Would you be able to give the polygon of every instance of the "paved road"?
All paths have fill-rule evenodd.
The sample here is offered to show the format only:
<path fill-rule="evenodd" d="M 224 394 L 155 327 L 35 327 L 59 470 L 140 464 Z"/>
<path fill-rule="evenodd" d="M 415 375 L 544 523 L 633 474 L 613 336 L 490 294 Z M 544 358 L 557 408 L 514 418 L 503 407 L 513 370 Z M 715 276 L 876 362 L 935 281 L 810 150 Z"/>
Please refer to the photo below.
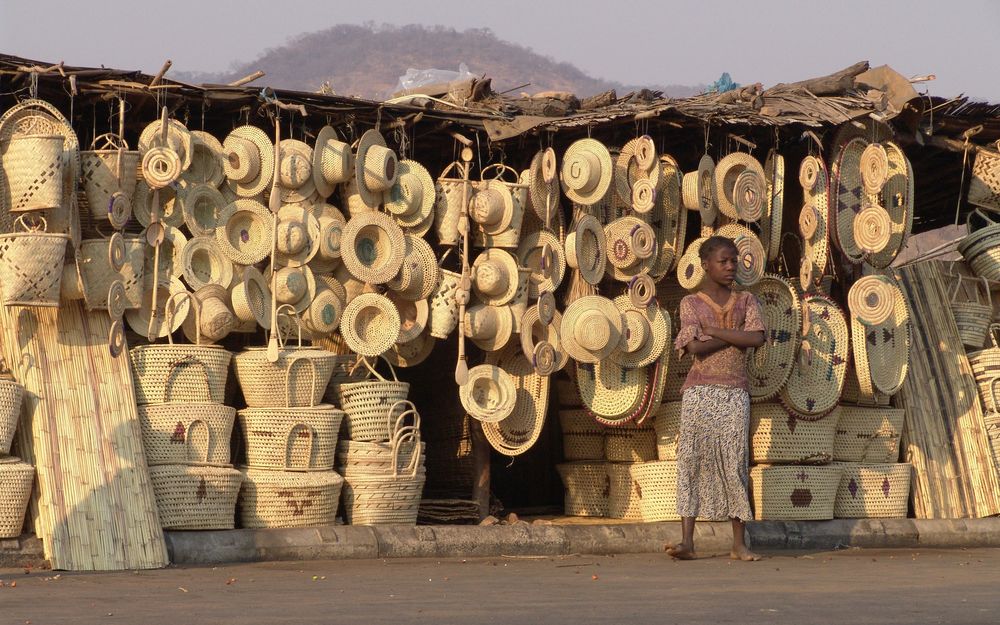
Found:
<path fill-rule="evenodd" d="M 468 560 L 409 560 L 272 563 L 105 574 L 81 574 L 0 570 L 0 621 L 5 625 L 116 623 L 140 625 L 323 623 L 452 623 L 545 625 L 704 623 L 851 624 L 900 623 L 996 624 L 1000 619 L 1000 549 L 936 551 L 850 551 L 803 554 L 780 553 L 758 563 L 735 563 L 719 557 L 684 563 L 653 555 L 605 557 L 509 558 Z"/>

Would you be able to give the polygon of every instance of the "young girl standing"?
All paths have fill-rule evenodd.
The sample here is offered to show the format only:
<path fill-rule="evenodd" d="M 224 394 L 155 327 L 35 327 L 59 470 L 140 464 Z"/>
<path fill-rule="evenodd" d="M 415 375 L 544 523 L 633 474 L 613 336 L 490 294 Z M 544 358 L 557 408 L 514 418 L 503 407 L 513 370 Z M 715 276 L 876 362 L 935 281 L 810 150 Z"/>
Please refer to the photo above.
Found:
<path fill-rule="evenodd" d="M 680 329 L 674 345 L 677 350 L 693 355 L 694 362 L 682 388 L 681 424 L 678 451 L 677 510 L 682 519 L 683 541 L 667 550 L 676 559 L 695 559 L 693 538 L 695 519 L 731 520 L 733 535 L 732 558 L 747 561 L 758 560 L 759 556 L 750 551 L 744 541 L 745 522 L 752 518 L 748 497 L 748 437 L 750 408 L 749 385 L 746 370 L 745 349 L 764 345 L 765 333 L 758 301 L 752 293 L 733 291 L 738 252 L 734 241 L 714 235 L 702 244 L 699 254 L 705 277 L 697 294 L 685 296 L 680 305 Z"/>

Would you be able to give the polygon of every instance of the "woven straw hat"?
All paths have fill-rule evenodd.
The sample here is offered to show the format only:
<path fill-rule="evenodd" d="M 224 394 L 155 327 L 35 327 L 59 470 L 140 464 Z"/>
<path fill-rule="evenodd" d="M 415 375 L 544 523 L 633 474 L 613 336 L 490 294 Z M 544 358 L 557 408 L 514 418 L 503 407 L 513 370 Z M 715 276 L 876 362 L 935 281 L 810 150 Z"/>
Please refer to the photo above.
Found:
<path fill-rule="evenodd" d="M 182 189 L 177 198 L 180 202 L 185 224 L 194 235 L 214 235 L 221 213 L 228 204 L 222 193 L 210 183 L 190 183 Z"/>
<path fill-rule="evenodd" d="M 313 341 L 328 336 L 339 328 L 345 303 L 341 294 L 327 287 L 325 281 L 320 281 L 315 296 L 301 316 L 303 326 L 312 336 Z"/>
<path fill-rule="evenodd" d="M 352 175 L 354 163 L 354 157 L 349 144 L 341 141 L 335 129 L 328 125 L 322 128 L 317 137 L 313 153 L 312 167 L 313 181 L 316 190 L 322 198 L 327 198 L 335 192 L 336 185 L 347 181 Z"/>
<path fill-rule="evenodd" d="M 553 213 L 557 212 L 559 207 L 559 183 L 556 156 L 555 151 L 550 147 L 537 152 L 531 162 L 529 169 L 529 196 L 532 207 L 537 216 L 544 222 L 546 218 L 546 206 Z"/>
<path fill-rule="evenodd" d="M 737 224 L 727 224 L 717 229 L 714 235 L 732 239 L 737 248 L 737 265 L 736 282 L 741 286 L 746 287 L 751 286 L 762 278 L 766 269 L 767 259 L 762 245 L 756 234 L 747 227 Z"/>
<path fill-rule="evenodd" d="M 329 273 L 341 264 L 341 245 L 343 228 L 346 224 L 346 220 L 339 210 L 327 203 L 322 209 L 314 209 L 313 214 L 317 218 L 319 229 L 319 243 L 317 254 L 309 262 L 317 273 Z"/>
<path fill-rule="evenodd" d="M 191 131 L 192 143 L 192 156 L 190 165 L 181 175 L 181 180 L 188 184 L 209 184 L 217 188 L 225 181 L 224 154 L 222 143 L 212 135 L 203 131 Z"/>
<path fill-rule="evenodd" d="M 677 277 L 678 281 L 682 287 L 690 291 L 698 288 L 705 276 L 704 270 L 699 255 L 700 248 L 702 244 L 708 238 L 698 238 L 692 242 L 682 256 L 677 268 Z"/>
<path fill-rule="evenodd" d="M 378 207 L 383 201 L 383 194 L 389 190 L 395 183 L 399 174 L 396 154 L 387 148 L 383 137 L 377 130 L 368 130 L 362 136 L 358 145 L 356 160 L 356 170 L 357 192 L 364 204 L 372 208 Z"/>
<path fill-rule="evenodd" d="M 167 139 L 164 145 L 161 139 L 162 133 L 162 121 L 158 119 L 145 127 L 141 133 L 138 147 L 139 151 L 144 154 L 156 148 L 164 148 L 175 153 L 179 158 L 180 171 L 185 171 L 191 166 L 193 154 L 193 140 L 191 132 L 179 121 L 175 119 L 169 119 L 167 125 Z"/>
<path fill-rule="evenodd" d="M 544 426 L 549 396 L 550 378 L 535 374 L 531 363 L 524 358 L 516 346 L 512 345 L 502 351 L 487 354 L 486 363 L 496 365 L 511 375 L 514 379 L 517 390 L 517 398 L 513 412 L 510 416 L 496 424 L 482 423 L 483 432 L 491 446 L 500 453 L 509 456 L 517 456 L 529 450 L 537 441 Z"/>
<path fill-rule="evenodd" d="M 279 145 L 278 182 L 283 202 L 297 202 L 305 200 L 313 196 L 316 192 L 312 168 L 313 156 L 313 149 L 303 142 L 295 139 L 283 139 Z"/>
<path fill-rule="evenodd" d="M 892 232 L 892 221 L 887 211 L 876 204 L 869 204 L 862 209 L 853 220 L 853 239 L 858 248 L 865 253 L 872 254 L 882 251 L 888 246 Z"/>
<path fill-rule="evenodd" d="M 582 139 L 573 143 L 564 154 L 560 176 L 563 192 L 573 202 L 587 206 L 595 204 L 605 197 L 610 187 L 613 171 L 611 156 L 606 146 L 593 139 Z"/>
<path fill-rule="evenodd" d="M 430 174 L 420 163 L 410 160 L 401 160 L 398 164 L 399 175 L 395 183 L 390 189 L 386 196 L 385 207 L 401 227 L 417 227 L 426 221 L 428 217 L 432 217 L 436 195 L 434 181 Z"/>
<path fill-rule="evenodd" d="M 509 307 L 503 306 L 499 307 L 480 304 L 476 304 L 467 309 L 465 319 L 464 334 L 483 351 L 495 351 L 500 349 L 508 343 L 513 333 L 513 323 L 512 314 Z"/>
<path fill-rule="evenodd" d="M 184 222 L 184 216 L 180 204 L 176 198 L 176 193 L 172 187 L 166 187 L 159 190 L 158 205 L 157 210 L 160 222 L 167 226 L 180 227 Z M 155 195 L 144 180 L 138 180 L 136 186 L 133 198 L 133 214 L 137 221 L 144 227 L 148 227 L 151 222 L 152 201 Z"/>
<path fill-rule="evenodd" d="M 566 262 L 570 267 L 578 270 L 582 279 L 589 284 L 596 285 L 603 279 L 606 270 L 607 256 L 605 232 L 600 223 L 593 215 L 583 214 L 576 220 L 576 226 L 566 236 L 565 248 Z"/>
<path fill-rule="evenodd" d="M 273 217 L 269 210 L 258 201 L 250 199 L 239 199 L 225 207 L 219 216 L 219 226 L 215 232 L 215 238 L 222 252 L 233 262 L 243 265 L 250 265 L 261 261 L 271 253 L 273 230 Z"/>
<path fill-rule="evenodd" d="M 560 336 L 563 346 L 572 358 L 583 363 L 592 363 L 608 358 L 619 346 L 623 331 L 623 316 L 613 301 L 601 296 L 594 295 L 578 298 L 566 308 L 560 326 Z"/>
<path fill-rule="evenodd" d="M 489 180 L 483 182 L 479 190 L 472 196 L 469 206 L 469 218 L 480 226 L 485 233 L 493 235 L 501 234 L 510 227 L 514 214 L 514 200 L 509 188 L 499 180 Z"/>
<path fill-rule="evenodd" d="M 343 229 L 341 243 L 341 252 L 344 265 L 357 279 L 370 284 L 384 284 L 397 275 L 403 262 L 405 243 L 404 234 L 397 224 L 385 213 L 373 211 L 352 216 Z"/>
<path fill-rule="evenodd" d="M 423 332 L 427 325 L 429 316 L 429 305 L 427 300 L 410 300 L 400 297 L 398 293 L 390 291 L 386 295 L 396 307 L 400 320 L 400 330 L 396 343 L 406 343 L 415 339 Z"/>
<path fill-rule="evenodd" d="M 274 147 L 269 137 L 261 129 L 248 125 L 236 128 L 227 136 L 223 143 L 225 154 L 224 166 L 225 174 L 239 197 L 253 197 L 262 193 L 271 183 L 274 167 Z"/>
<path fill-rule="evenodd" d="M 760 303 L 762 320 L 767 331 L 765 344 L 748 352 L 747 369 L 751 397 L 756 401 L 767 401 L 776 396 L 789 378 L 802 335 L 801 307 L 798 293 L 790 281 L 777 275 L 767 274 L 750 289 Z"/>
<path fill-rule="evenodd" d="M 399 272 L 394 278 L 387 283 L 388 288 L 399 293 L 400 297 L 411 300 L 417 300 L 428 299 L 437 287 L 440 277 L 440 269 L 433 249 L 426 240 L 408 233 L 405 237 L 404 250 L 404 259 Z"/>
<path fill-rule="evenodd" d="M 362 356 L 375 357 L 389 351 L 398 339 L 400 330 L 400 317 L 395 305 L 385 296 L 375 293 L 363 293 L 351 300 L 344 310 L 340 328 L 341 335 L 352 351 Z"/>
<path fill-rule="evenodd" d="M 289 266 L 278 268 L 272 283 L 271 268 L 269 267 L 264 276 L 267 281 L 273 284 L 274 291 L 273 296 L 279 305 L 288 304 L 292 306 L 297 313 L 302 313 L 310 304 L 315 296 L 317 287 L 314 274 L 308 265 L 295 267 Z"/>
<path fill-rule="evenodd" d="M 643 210 L 635 205 L 636 193 L 635 188 L 645 186 L 650 190 L 655 190 L 659 184 L 661 173 L 654 143 L 651 137 L 646 135 L 631 140 L 622 147 L 615 161 L 613 178 L 617 196 L 624 205 L 631 206 L 638 212 L 648 212 L 652 207 L 652 201 L 647 204 L 647 210 Z"/>
<path fill-rule="evenodd" d="M 604 227 L 607 249 L 608 269 L 615 280 L 626 281 L 637 275 L 648 272 L 657 259 L 657 247 L 656 234 L 650 225 L 634 217 L 621 217 Z"/>
<path fill-rule="evenodd" d="M 611 353 L 610 358 L 618 364 L 625 367 L 644 367 L 650 365 L 662 356 L 671 334 L 670 320 L 666 312 L 655 303 L 643 308 L 635 307 L 627 294 L 614 298 L 614 304 L 622 314 L 623 319 L 624 335 L 618 349 Z"/>
<path fill-rule="evenodd" d="M 541 341 L 548 343 L 552 348 L 555 354 L 553 372 L 561 370 L 568 364 L 569 355 L 563 348 L 559 333 L 561 328 L 562 316 L 558 311 L 554 314 L 552 322 L 547 326 L 540 323 L 538 306 L 530 306 L 525 311 L 520 321 L 520 341 L 523 353 L 529 361 L 534 361 L 537 345 Z"/>
<path fill-rule="evenodd" d="M 270 287 L 259 270 L 252 266 L 244 267 L 242 278 L 230 290 L 230 300 L 233 311 L 238 319 L 243 322 L 253 322 L 265 328 L 270 328 L 270 310 L 271 296 Z"/>
<path fill-rule="evenodd" d="M 472 287 L 476 295 L 483 303 L 494 306 L 501 306 L 510 303 L 516 293 L 518 285 L 518 267 L 516 259 L 507 251 L 495 248 L 484 250 L 476 259 L 472 267 L 473 282 Z"/>
<path fill-rule="evenodd" d="M 737 180 L 742 173 L 749 171 L 755 179 L 753 184 L 757 194 L 753 204 L 759 208 L 764 199 L 766 186 L 763 167 L 757 160 L 748 154 L 739 152 L 735 152 L 723 157 L 716 166 L 714 174 L 715 186 L 715 198 L 719 209 L 723 214 L 732 219 L 746 219 L 740 213 L 737 203 Z"/>
<path fill-rule="evenodd" d="M 879 275 L 869 275 L 861 278 L 854 283 L 848 293 L 848 305 L 851 315 L 865 325 L 873 326 L 881 324 L 892 316 L 896 302 L 895 297 L 896 289 L 894 284 L 886 277 Z"/>
<path fill-rule="evenodd" d="M 384 356 L 391 365 L 398 367 L 412 367 L 424 362 L 431 353 L 436 343 L 436 339 L 425 332 L 417 336 L 414 340 L 402 344 L 396 343 Z"/>
<path fill-rule="evenodd" d="M 216 242 L 215 238 L 207 236 L 197 236 L 187 241 L 183 249 L 181 258 L 184 278 L 188 286 L 192 289 L 197 290 L 207 285 L 213 284 L 228 288 L 233 279 L 234 269 L 232 261 L 223 254 Z"/>
<path fill-rule="evenodd" d="M 541 292 L 554 292 L 562 282 L 566 269 L 565 250 L 555 235 L 547 231 L 539 231 L 523 237 L 516 254 L 519 265 L 532 270 L 529 279 L 529 299 L 536 299 Z M 544 249 L 550 250 L 550 258 L 545 259 Z M 543 269 L 543 263 L 549 267 Z"/>
<path fill-rule="evenodd" d="M 470 416 L 480 421 L 492 423 L 496 423 L 508 417 L 513 411 L 516 401 L 517 391 L 513 378 L 505 371 L 496 365 L 482 364 L 469 369 L 467 382 L 459 387 L 459 394 L 462 405 Z"/>
<path fill-rule="evenodd" d="M 698 170 L 684 175 L 682 186 L 683 205 L 690 210 L 696 210 L 700 212 L 702 226 L 709 226 L 714 225 L 718 217 L 718 209 L 715 194 L 715 164 L 712 158 L 706 154 L 699 159 Z"/>
<path fill-rule="evenodd" d="M 276 236 L 276 263 L 280 265 L 298 266 L 307 263 L 315 257 L 319 251 L 322 244 L 320 225 L 318 220 L 314 217 L 310 208 L 296 204 L 287 204 L 282 206 L 277 215 L 278 221 Z"/>

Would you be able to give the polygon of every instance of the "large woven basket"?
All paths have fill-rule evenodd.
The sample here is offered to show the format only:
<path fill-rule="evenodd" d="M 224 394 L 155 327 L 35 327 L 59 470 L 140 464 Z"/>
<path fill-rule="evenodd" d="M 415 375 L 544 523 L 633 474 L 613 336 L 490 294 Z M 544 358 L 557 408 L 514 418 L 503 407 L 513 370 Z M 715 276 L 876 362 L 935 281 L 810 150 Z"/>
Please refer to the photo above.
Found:
<path fill-rule="evenodd" d="M 631 473 L 636 484 L 642 518 L 646 522 L 669 521 L 681 520 L 677 510 L 676 486 L 677 482 L 677 463 L 673 461 L 657 461 L 632 464 Z"/>
<path fill-rule="evenodd" d="M 409 384 L 398 380 L 394 368 L 386 361 L 391 373 L 392 380 L 383 377 L 367 360 L 362 359 L 359 363 L 363 363 L 371 378 L 363 382 L 347 383 L 340 385 L 341 408 L 345 411 L 345 432 L 348 439 L 363 441 L 387 441 L 391 440 L 397 419 L 412 405 L 405 401 L 409 391 Z"/>
<path fill-rule="evenodd" d="M 681 401 L 667 402 L 660 405 L 655 414 L 654 427 L 656 434 L 657 459 L 663 461 L 675 461 L 677 456 L 677 448 L 680 432 Z"/>
<path fill-rule="evenodd" d="M 0 302 L 7 306 L 57 307 L 59 303 L 66 248 L 70 235 L 44 232 L 45 220 L 39 217 L 39 225 L 33 229 L 26 225 L 22 215 L 15 223 L 25 231 L 0 235 L 0 288 L 2 295 Z"/>
<path fill-rule="evenodd" d="M 462 201 L 464 196 L 466 203 L 472 198 L 473 190 L 469 181 L 462 178 L 448 177 L 453 169 L 457 169 L 457 173 L 462 174 L 465 166 L 456 160 L 447 166 L 435 182 L 436 198 L 434 209 L 434 226 L 437 233 L 439 242 L 443 245 L 455 245 L 459 242 L 458 221 L 463 210 Z"/>
<path fill-rule="evenodd" d="M 124 309 L 136 309 L 141 306 L 143 290 L 145 241 L 137 238 L 120 239 L 123 251 L 121 269 L 115 270 L 112 258 L 114 239 L 89 239 L 81 241 L 76 251 L 76 266 L 78 273 L 77 285 L 62 284 L 63 293 L 78 291 L 79 298 L 83 299 L 88 309 L 107 309 L 109 289 L 114 281 L 121 281 L 125 294 Z"/>
<path fill-rule="evenodd" d="M 1000 334 L 1000 324 L 991 324 L 988 334 L 991 342 L 990 347 L 974 352 L 968 352 L 968 358 L 979 390 L 979 394 L 984 406 L 987 411 L 1000 411 L 997 400 L 1000 395 L 1000 387 L 997 387 L 997 381 L 1000 377 L 1000 344 L 998 344 L 998 334 Z"/>
<path fill-rule="evenodd" d="M 202 403 L 167 403 L 138 406 L 138 415 L 147 462 L 150 466 L 196 462 L 207 462 L 211 464 L 224 465 L 230 462 L 230 443 L 236 410 L 230 406 L 202 401 Z"/>
<path fill-rule="evenodd" d="M 235 525 L 235 509 L 240 487 L 244 477 L 241 472 L 227 465 L 161 465 L 148 468 L 161 525 L 165 529 L 190 530 L 233 529 Z"/>
<path fill-rule="evenodd" d="M 245 443 L 246 463 L 250 469 L 307 470 L 331 470 L 335 460 L 339 430 L 345 413 L 328 404 L 320 404 L 311 407 L 249 408 L 238 411 L 237 415 Z"/>
<path fill-rule="evenodd" d="M 91 146 L 91 150 L 80 152 L 80 180 L 84 190 L 91 219 L 98 223 L 108 221 L 112 204 L 117 194 L 121 193 L 127 199 L 130 207 L 137 182 L 137 170 L 141 160 L 140 151 L 130 151 L 126 142 L 116 135 L 107 134 L 95 139 Z M 93 149 L 100 145 L 102 149 Z"/>
<path fill-rule="evenodd" d="M 834 511 L 834 518 L 905 518 L 907 514 L 908 499 L 910 491 L 911 471 L 911 464 L 877 464 L 837 463 L 843 470 L 836 496 Z"/>
<path fill-rule="evenodd" d="M 996 141 L 995 150 L 978 145 L 975 155 L 967 198 L 969 203 L 994 210 L 1000 210 L 1000 141 Z"/>
<path fill-rule="evenodd" d="M 426 476 L 425 470 L 419 466 L 420 455 L 410 453 L 409 463 L 402 462 L 401 453 L 408 438 L 404 433 L 394 438 L 389 472 L 346 477 L 343 493 L 344 516 L 347 523 L 356 525 L 415 524 Z"/>
<path fill-rule="evenodd" d="M 20 418 L 20 410 L 24 392 L 24 387 L 11 379 L 0 378 L 0 456 L 9 454 L 15 431 Z"/>
<path fill-rule="evenodd" d="M 605 433 L 606 427 L 596 421 L 586 410 L 578 409 L 564 410 L 559 411 L 559 418 L 563 440 L 563 456 L 565 461 L 579 461 L 586 460 L 599 461 L 605 459 Z"/>
<path fill-rule="evenodd" d="M 604 462 L 573 462 L 556 465 L 556 468 L 563 482 L 565 489 L 564 513 L 569 516 L 582 516 L 605 517 L 609 515 L 610 499 L 610 478 Z"/>
<path fill-rule="evenodd" d="M 657 433 L 653 428 L 653 424 L 647 421 L 644 427 L 629 426 L 608 428 L 605 435 L 605 459 L 612 462 L 624 462 L 628 463 L 653 461 L 657 459 Z"/>
<path fill-rule="evenodd" d="M 848 367 L 845 376 L 845 381 L 841 396 L 841 404 L 876 406 L 889 406 L 892 397 L 871 388 L 871 394 L 862 393 L 859 379 L 853 361 Z"/>
<path fill-rule="evenodd" d="M 986 434 L 994 460 L 996 466 L 1000 468 L 1000 413 L 996 412 L 987 412 L 984 416 L 984 422 L 986 430 Z"/>
<path fill-rule="evenodd" d="M 355 371 L 355 366 L 358 358 L 354 353 L 349 354 L 339 354 L 334 357 L 334 364 L 333 371 L 324 396 L 324 402 L 338 406 L 342 406 L 342 400 L 340 394 L 340 386 L 346 383 L 361 382 L 366 379 L 367 369 L 363 371 Z M 327 350 L 332 345 L 332 341 L 327 340 L 322 343 Z"/>
<path fill-rule="evenodd" d="M 137 404 L 141 405 L 174 402 L 206 402 L 206 388 L 208 389 L 208 402 L 224 404 L 226 380 L 232 353 L 218 346 L 206 346 L 182 344 L 173 344 L 171 338 L 171 344 L 157 344 L 141 345 L 130 350 L 130 356 Z"/>
<path fill-rule="evenodd" d="M 64 137 L 57 134 L 27 134 L 13 137 L 0 144 L 0 174 L 0 190 L 5 196 L 3 203 L 11 213 L 61 208 L 63 199 L 63 173 L 66 162 L 64 155 Z"/>
<path fill-rule="evenodd" d="M 795 466 L 791 465 L 775 466 L 760 465 L 752 467 L 750 473 L 750 493 L 756 520 L 828 520 L 833 518 L 834 504 L 842 472 L 842 466 L 832 464 L 821 466 Z"/>
<path fill-rule="evenodd" d="M 840 416 L 837 422 L 836 434 L 834 440 L 833 455 L 834 461 L 847 462 L 880 463 L 894 462 L 899 458 L 900 439 L 906 412 L 902 409 L 840 405 Z"/>
<path fill-rule="evenodd" d="M 631 472 L 634 463 L 620 463 L 610 462 L 605 465 L 609 478 L 608 517 L 632 521 L 643 521 L 641 506 L 640 490 L 636 481 Z"/>
<path fill-rule="evenodd" d="M 834 441 L 840 409 L 836 409 L 821 419 L 806 422 L 787 412 L 782 405 L 776 403 L 752 404 L 750 423 L 751 449 L 751 462 L 755 464 L 828 464 L 833 458 Z"/>
<path fill-rule="evenodd" d="M 963 279 L 960 274 L 956 276 L 950 276 L 954 283 L 954 290 L 950 295 L 950 304 L 962 344 L 972 349 L 982 349 L 984 344 L 993 314 L 993 308 L 989 283 L 984 279 L 980 280 L 984 286 L 985 297 L 980 298 L 980 290 L 976 284 L 974 301 L 957 301 L 957 295 L 960 290 Z"/>
<path fill-rule="evenodd" d="M 259 469 L 243 469 L 245 478 L 239 493 L 238 505 L 241 528 L 282 528 L 333 525 L 335 521 L 344 479 L 332 470 L 302 472 Z"/>
<path fill-rule="evenodd" d="M 15 538 L 21 535 L 26 510 L 29 502 L 34 476 L 34 469 L 31 465 L 24 463 L 13 457 L 2 457 L 0 461 L 0 538 Z"/>
<path fill-rule="evenodd" d="M 320 404 L 334 367 L 335 354 L 316 348 L 285 348 L 279 350 L 277 362 L 270 362 L 266 347 L 251 347 L 233 356 L 235 373 L 248 407 L 253 408 L 271 407 L 287 394 L 286 405 L 292 407 L 308 407 Z"/>
<path fill-rule="evenodd" d="M 383 475 L 391 471 L 392 463 L 392 442 L 366 442 L 345 440 L 338 443 L 336 470 L 347 479 L 351 479 L 356 476 Z M 419 449 L 419 456 L 417 462 L 418 471 L 422 469 L 426 462 L 426 443 L 419 441 L 419 438 L 406 438 L 400 442 L 399 462 L 405 465 L 410 463 L 415 449 Z"/>

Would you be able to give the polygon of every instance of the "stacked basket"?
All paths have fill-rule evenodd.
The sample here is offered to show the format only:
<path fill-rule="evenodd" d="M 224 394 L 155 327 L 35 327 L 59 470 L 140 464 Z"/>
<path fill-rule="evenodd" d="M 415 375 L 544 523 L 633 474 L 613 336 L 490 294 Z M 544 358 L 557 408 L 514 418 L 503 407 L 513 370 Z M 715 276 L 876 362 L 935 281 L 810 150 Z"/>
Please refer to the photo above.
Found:
<path fill-rule="evenodd" d="M 906 517 L 911 475 L 911 465 L 897 462 L 900 452 L 900 440 L 904 419 L 904 410 L 896 408 L 841 405 L 834 444 L 833 455 L 835 463 L 843 469 L 837 492 L 834 513 L 835 518 L 887 518 Z"/>
<path fill-rule="evenodd" d="M 671 401 L 661 404 L 654 416 L 654 427 L 655 461 L 638 462 L 631 465 L 630 474 L 633 486 L 633 498 L 637 499 L 641 519 L 646 522 L 678 520 L 676 500 L 677 465 L 677 449 L 680 427 L 681 401 Z"/>
<path fill-rule="evenodd" d="M 20 409 L 24 391 L 23 387 L 10 378 L 0 377 L 0 538 L 12 538 L 20 536 L 34 478 L 34 468 L 9 454 L 15 431 L 20 415 Z"/>

